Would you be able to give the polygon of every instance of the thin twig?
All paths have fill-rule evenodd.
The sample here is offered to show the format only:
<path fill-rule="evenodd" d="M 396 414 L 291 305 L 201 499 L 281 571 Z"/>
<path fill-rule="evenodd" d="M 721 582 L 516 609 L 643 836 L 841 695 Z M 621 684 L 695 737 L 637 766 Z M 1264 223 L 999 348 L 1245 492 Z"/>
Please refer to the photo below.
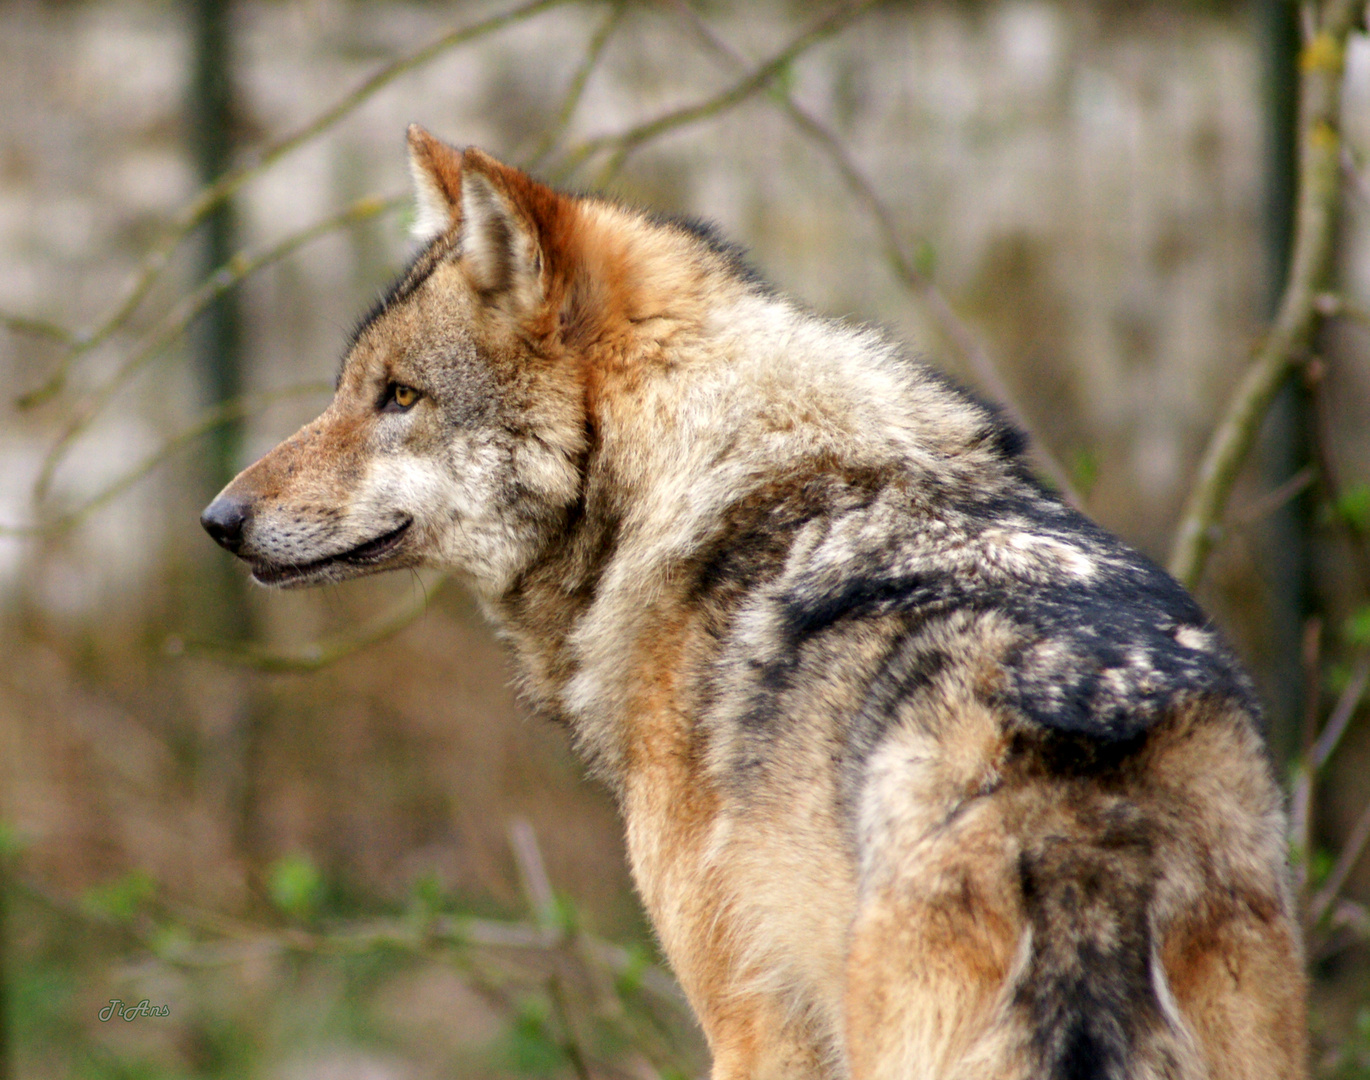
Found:
<path fill-rule="evenodd" d="M 1340 481 L 1341 471 L 1334 456 L 1333 422 L 1321 360 L 1309 367 L 1309 374 L 1317 373 L 1319 377 L 1307 379 L 1311 408 L 1309 412 L 1311 421 L 1310 442 L 1325 502 L 1334 509 L 1333 520 L 1346 543 L 1348 552 L 1355 566 L 1361 591 L 1370 588 L 1370 547 L 1364 526 L 1355 516 L 1341 512 L 1344 490 Z"/>
<path fill-rule="evenodd" d="M 15 314 L 0 313 L 0 325 L 12 332 L 47 338 L 68 345 L 73 343 L 73 335 L 69 330 L 53 322 L 39 318 Z"/>
<path fill-rule="evenodd" d="M 1349 681 L 1332 712 L 1319 737 L 1309 752 L 1309 761 L 1313 768 L 1319 770 L 1324 767 L 1338 745 L 1363 698 L 1370 678 L 1370 650 L 1361 655 Z"/>
<path fill-rule="evenodd" d="M 1365 693 L 1370 677 L 1370 650 L 1362 654 L 1349 680 L 1318 737 L 1307 750 L 1295 776 L 1290 800 L 1289 823 L 1291 841 L 1297 854 L 1296 875 L 1296 891 L 1301 894 L 1308 883 L 1309 861 L 1312 855 L 1313 805 L 1318 776 L 1336 749 Z"/>
<path fill-rule="evenodd" d="M 1320 700 L 1320 672 L 1322 641 L 1322 621 L 1315 617 L 1305 622 L 1301 653 L 1302 669 L 1304 673 L 1304 701 L 1302 731 L 1302 752 L 1293 785 L 1289 818 L 1289 833 L 1291 840 L 1292 868 L 1296 895 L 1303 897 L 1307 885 L 1312 847 L 1314 800 L 1317 772 L 1310 762 L 1310 752 L 1317 735 L 1317 722 Z"/>
<path fill-rule="evenodd" d="M 621 0 L 617 0 L 589 42 L 584 56 L 572 78 L 556 118 L 528 159 L 527 171 L 537 171 L 564 138 L 582 98 L 590 77 L 599 64 L 606 46 L 621 22 L 627 5 Z"/>
<path fill-rule="evenodd" d="M 307 673 L 317 671 L 361 650 L 394 636 L 412 624 L 425 613 L 432 598 L 449 579 L 441 577 L 430 585 L 421 599 L 410 603 L 358 632 L 315 643 L 293 652 L 276 651 L 254 644 L 243 645 L 194 639 L 168 638 L 164 648 L 169 655 L 187 655 L 271 673 Z"/>
<path fill-rule="evenodd" d="M 1032 448 L 1044 473 L 1070 503 L 1078 507 L 1083 504 L 1066 471 L 1041 439 L 1036 437 L 995 364 L 966 324 L 958 317 L 935 282 L 909 259 L 892 211 L 833 130 L 819 118 L 799 104 L 787 90 L 773 95 L 795 127 L 826 154 L 847 186 L 873 219 L 881 236 L 887 260 L 897 279 L 925 305 L 943 333 L 989 397 L 998 403 L 1013 424 L 1029 434 Z M 745 64 L 747 59 L 702 19 L 684 0 L 672 0 L 672 7 L 712 50 L 735 64 Z"/>
<path fill-rule="evenodd" d="M 779 52 L 721 92 L 695 104 L 675 109 L 621 132 L 587 139 L 569 149 L 554 174 L 557 179 L 563 179 L 582 165 L 589 157 L 612 150 L 615 168 L 622 165 L 628 154 L 650 140 L 693 123 L 718 116 L 765 89 L 805 51 L 836 34 L 882 0 L 855 0 L 837 6 L 809 29 L 800 34 Z"/>
<path fill-rule="evenodd" d="M 571 1013 L 560 978 L 553 972 L 547 979 L 548 994 L 562 1032 L 561 1048 L 571 1063 L 578 1080 L 591 1080 L 591 1074 L 588 1067 L 587 1056 L 582 1047 L 572 1019 Z"/>
<path fill-rule="evenodd" d="M 508 822 L 508 835 L 522 887 L 532 912 L 539 926 L 549 930 L 558 927 L 557 905 L 534 829 L 526 818 L 516 817 Z"/>
<path fill-rule="evenodd" d="M 1352 0 L 1339 0 L 1324 9 L 1322 24 L 1301 51 L 1300 155 L 1299 190 L 1290 268 L 1275 321 L 1248 369 L 1204 453 L 1176 533 L 1168 570 L 1185 585 L 1195 587 L 1200 578 L 1230 494 L 1275 394 L 1293 370 L 1319 323 L 1316 299 L 1323 290 L 1329 271 L 1340 190 L 1340 112 L 1341 86 L 1346 40 L 1363 5 Z"/>
<path fill-rule="evenodd" d="M 1326 318 L 1342 318 L 1356 323 L 1365 328 L 1370 328 L 1370 310 L 1356 304 L 1336 293 L 1320 293 L 1314 301 L 1318 314 Z"/>
<path fill-rule="evenodd" d="M 171 347 L 214 300 L 260 269 L 282 260 L 309 243 L 335 231 L 407 205 L 408 197 L 381 197 L 372 195 L 357 200 L 344 209 L 255 253 L 240 253 L 205 279 L 197 289 L 185 297 L 146 334 L 143 340 L 108 379 L 89 395 L 49 449 L 34 485 L 34 502 L 41 504 L 49 494 L 55 472 L 76 440 L 85 432 L 124 385 L 137 373 Z"/>
<path fill-rule="evenodd" d="M 251 947 L 254 955 L 291 952 L 333 955 L 360 953 L 387 946 L 421 951 L 435 945 L 514 951 L 551 952 L 559 949 L 563 940 L 559 932 L 525 922 L 445 915 L 417 923 L 407 919 L 379 918 L 317 930 L 264 928 L 198 908 L 176 907 L 167 909 L 177 924 L 210 934 L 219 941 L 195 943 L 199 951 L 174 952 L 163 959 L 188 966 L 224 962 L 217 952 L 226 945 Z M 682 1009 L 686 1002 L 678 984 L 666 971 L 654 965 L 643 965 L 636 955 L 621 946 L 587 935 L 597 960 L 618 975 L 632 974 L 646 992 L 663 1002 Z M 32 877 L 16 876 L 13 883 L 33 898 L 71 918 L 103 925 L 115 925 L 116 919 L 82 905 Z"/>
<path fill-rule="evenodd" d="M 78 338 L 45 384 L 19 399 L 20 408 L 34 407 L 63 391 L 74 362 L 116 333 L 132 316 L 153 287 L 181 242 L 218 206 L 281 159 L 346 118 L 369 99 L 403 75 L 427 63 L 447 51 L 565 3 L 570 0 L 533 0 L 527 3 L 444 34 L 418 50 L 387 65 L 302 128 L 260 150 L 251 163 L 225 174 L 200 192 L 173 217 L 159 241 L 147 252 L 140 264 L 128 293 L 94 330 Z"/>
<path fill-rule="evenodd" d="M 539 926 L 564 935 L 566 927 L 558 917 L 558 907 L 535 831 L 526 818 L 515 817 L 508 823 L 508 834 L 522 889 Z M 622 1003 L 614 992 L 611 980 L 603 977 L 604 966 L 591 941 L 584 933 L 577 919 L 571 942 L 590 982 L 600 1015 L 623 1020 Z"/>
<path fill-rule="evenodd" d="M 1318 719 L 1322 697 L 1320 676 L 1323 654 L 1323 620 L 1317 616 L 1310 616 L 1304 623 L 1300 653 L 1304 682 L 1303 705 L 1300 738 L 1301 753 L 1305 759 L 1309 758 L 1318 734 Z"/>
<path fill-rule="evenodd" d="M 185 446 L 224 424 L 254 415 L 270 405 L 296 397 L 329 393 L 332 388 L 328 383 L 306 383 L 262 393 L 242 396 L 205 410 L 193 424 L 167 439 L 141 462 L 79 506 L 49 521 L 21 526 L 0 526 L 0 537 L 52 536 L 70 530 L 122 494 Z"/>
<path fill-rule="evenodd" d="M 1308 913 L 1308 926 L 1313 927 L 1318 925 L 1336 901 L 1350 874 L 1355 868 L 1370 841 L 1370 803 L 1360 814 L 1325 884 L 1310 902 Z"/>
<path fill-rule="evenodd" d="M 1370 941 L 1370 911 L 1362 904 L 1342 898 L 1334 906 L 1328 914 L 1327 924 L 1331 931 L 1349 931 L 1352 937 L 1361 941 Z M 1327 943 L 1317 951 L 1323 955 L 1329 955 Z"/>
<path fill-rule="evenodd" d="M 1342 157 L 1342 169 L 1350 190 L 1362 206 L 1370 207 L 1370 181 L 1348 147 L 1344 149 Z"/>
<path fill-rule="evenodd" d="M 1232 515 L 1233 525 L 1237 527 L 1250 527 L 1277 512 L 1312 485 L 1318 478 L 1317 470 L 1310 466 L 1305 466 L 1275 488 L 1255 499 Z"/>
<path fill-rule="evenodd" d="M 1294 895 L 1302 898 L 1309 883 L 1312 851 L 1312 801 L 1315 784 L 1314 772 L 1306 760 L 1299 763 L 1294 777 L 1289 807 L 1289 835 L 1291 850 L 1291 872 Z"/>

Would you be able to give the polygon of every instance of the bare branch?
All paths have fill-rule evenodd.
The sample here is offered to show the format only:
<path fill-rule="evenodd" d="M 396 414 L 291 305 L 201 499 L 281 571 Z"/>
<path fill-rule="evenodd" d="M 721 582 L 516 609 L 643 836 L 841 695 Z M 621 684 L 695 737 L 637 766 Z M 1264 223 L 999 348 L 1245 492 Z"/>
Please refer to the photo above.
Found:
<path fill-rule="evenodd" d="M 1310 901 L 1307 918 L 1308 926 L 1313 927 L 1320 923 L 1336 901 L 1349 876 L 1359 861 L 1370 841 L 1370 805 L 1367 805 L 1358 818 L 1324 886 Z"/>
<path fill-rule="evenodd" d="M 1362 168 L 1355 158 L 1349 147 L 1343 149 L 1342 160 L 1342 169 L 1350 191 L 1360 205 L 1370 207 L 1370 181 Z"/>
<path fill-rule="evenodd" d="M 1335 220 L 1340 200 L 1340 138 L 1337 128 L 1340 113 L 1341 83 L 1346 39 L 1360 5 L 1342 1 L 1327 7 L 1322 25 L 1301 51 L 1300 159 L 1299 188 L 1291 264 L 1276 318 L 1234 395 L 1201 460 L 1195 482 L 1178 526 L 1169 564 L 1170 573 L 1191 588 L 1198 583 L 1237 475 L 1245 462 L 1273 398 L 1306 349 L 1320 319 L 1316 299 L 1323 291 L 1330 267 Z"/>
<path fill-rule="evenodd" d="M 826 154 L 848 187 L 875 222 L 880 233 L 888 263 L 897 279 L 924 304 L 949 342 L 964 361 L 988 396 L 999 404 L 1013 424 L 1029 434 L 1032 448 L 1044 473 L 1073 505 L 1083 505 L 1068 475 L 1042 439 L 1036 437 L 990 357 L 964 322 L 957 316 L 934 281 L 908 257 L 892 212 L 836 134 L 818 117 L 798 104 L 787 91 L 774 95 L 782 110 L 799 131 Z M 672 0 L 672 6 L 712 50 L 737 65 L 746 64 L 745 58 L 710 27 L 684 0 Z"/>
<path fill-rule="evenodd" d="M 403 75 L 435 59 L 438 55 L 565 3 L 570 0 L 531 0 L 510 10 L 450 31 L 418 50 L 387 65 L 302 128 L 260 150 L 251 163 L 227 173 L 203 190 L 174 216 L 160 240 L 144 255 L 128 293 L 94 330 L 78 338 L 46 383 L 18 400 L 21 408 L 31 408 L 62 392 L 74 362 L 116 333 L 132 316 L 153 287 L 181 242 L 218 206 L 275 163 L 346 118 L 369 99 Z"/>
<path fill-rule="evenodd" d="M 0 526 L 0 537 L 49 536 L 70 530 L 122 494 L 185 446 L 218 427 L 229 422 L 251 416 L 272 404 L 295 397 L 331 392 L 331 385 L 322 382 L 301 384 L 258 394 L 241 396 L 204 411 L 195 423 L 166 440 L 141 462 L 84 503 L 50 521 L 24 526 Z"/>
<path fill-rule="evenodd" d="M 558 923 L 555 897 L 546 870 L 540 847 L 532 826 L 525 818 L 515 817 L 508 824 L 508 835 L 522 887 L 538 925 L 546 929 L 555 929 Z"/>
<path fill-rule="evenodd" d="M 354 923 L 346 923 L 315 931 L 294 927 L 270 929 L 246 923 L 218 913 L 196 908 L 170 907 L 168 911 L 178 924 L 216 938 L 211 942 L 180 942 L 163 948 L 151 940 L 148 947 L 165 962 L 186 967 L 220 966 L 255 956 L 293 952 L 327 955 L 358 954 L 386 946 L 418 952 L 440 946 L 537 953 L 558 951 L 564 940 L 559 932 L 524 922 L 444 915 L 418 922 L 411 919 L 380 918 Z M 686 1008 L 685 996 L 671 974 L 652 964 L 643 964 L 639 956 L 618 945 L 587 934 L 583 936 L 597 961 L 618 976 L 631 975 L 643 989 L 661 1002 L 682 1010 Z M 17 876 L 13 883 L 39 902 L 79 921 L 109 924 L 114 920 L 91 910 L 35 879 Z"/>
<path fill-rule="evenodd" d="M 1318 711 L 1321 697 L 1319 674 L 1322 650 L 1322 620 L 1311 618 L 1305 622 L 1302 638 L 1301 661 L 1304 677 L 1304 695 L 1302 723 L 1302 756 L 1292 777 L 1289 816 L 1289 834 L 1291 842 L 1291 867 L 1296 895 L 1303 898 L 1308 882 L 1312 845 L 1315 786 L 1318 778 L 1316 769 L 1310 762 L 1310 750 L 1316 738 Z"/>
<path fill-rule="evenodd" d="M 1347 685 L 1332 712 L 1319 737 L 1309 752 L 1309 762 L 1315 770 L 1321 769 L 1331 757 L 1363 698 L 1370 678 L 1370 652 L 1365 652 L 1360 658 Z"/>
<path fill-rule="evenodd" d="M 1233 514 L 1233 525 L 1240 527 L 1249 527 L 1274 514 L 1314 484 L 1318 477 L 1317 470 L 1310 466 L 1305 466 L 1271 491 L 1266 492 Z"/>
<path fill-rule="evenodd" d="M 622 21 L 627 6 L 621 1 L 616 2 L 591 39 L 581 63 L 572 78 L 557 117 L 529 158 L 527 166 L 528 171 L 535 171 L 544 163 L 564 137 L 578 107 L 591 75 L 598 65 L 609 40 Z"/>
<path fill-rule="evenodd" d="M 1370 328 L 1370 310 L 1359 306 L 1336 293 L 1322 293 L 1315 300 L 1316 310 L 1319 315 L 1329 318 L 1337 317 L 1346 319 L 1366 328 Z"/>
<path fill-rule="evenodd" d="M 12 332 L 46 338 L 67 345 L 73 344 L 73 336 L 70 331 L 52 321 L 16 314 L 0 313 L 0 325 Z"/>
<path fill-rule="evenodd" d="M 631 152 L 650 140 L 687 125 L 718 116 L 764 90 L 805 51 L 836 34 L 862 14 L 877 4 L 881 0 L 852 0 L 837 6 L 773 57 L 758 66 L 725 90 L 698 103 L 673 110 L 621 132 L 588 139 L 568 150 L 554 175 L 560 180 L 575 171 L 590 157 L 610 150 L 613 155 L 605 176 L 601 174 L 601 184 L 607 181 L 621 166 Z"/>
<path fill-rule="evenodd" d="M 546 980 L 549 996 L 563 1034 L 561 1048 L 571 1063 L 577 1080 L 591 1080 L 591 1075 L 588 1065 L 587 1055 L 582 1046 L 574 1024 L 561 979 L 554 973 Z"/>
<path fill-rule="evenodd" d="M 1312 803 L 1315 781 L 1314 771 L 1305 760 L 1299 764 L 1290 798 L 1288 827 L 1291 850 L 1291 870 L 1294 892 L 1297 896 L 1302 897 L 1308 884 L 1312 844 Z"/>
<path fill-rule="evenodd" d="M 240 253 L 208 277 L 196 290 L 185 297 L 144 337 L 143 341 L 109 378 L 78 407 L 76 414 L 49 449 L 34 486 L 34 502 L 42 503 L 49 493 L 55 472 L 76 439 L 86 431 L 123 385 L 145 366 L 160 356 L 184 334 L 197 317 L 219 296 L 262 268 L 285 258 L 303 246 L 331 232 L 407 205 L 409 198 L 368 196 L 354 202 L 343 210 L 256 253 Z"/>
<path fill-rule="evenodd" d="M 444 575 L 426 588 L 423 596 L 355 633 L 342 635 L 327 641 L 313 643 L 295 652 L 274 651 L 255 644 L 240 644 L 170 637 L 163 647 L 169 655 L 189 655 L 231 665 L 251 668 L 268 673 L 306 673 L 319 670 L 363 649 L 393 636 L 409 626 L 425 613 L 432 598 L 448 580 Z"/>

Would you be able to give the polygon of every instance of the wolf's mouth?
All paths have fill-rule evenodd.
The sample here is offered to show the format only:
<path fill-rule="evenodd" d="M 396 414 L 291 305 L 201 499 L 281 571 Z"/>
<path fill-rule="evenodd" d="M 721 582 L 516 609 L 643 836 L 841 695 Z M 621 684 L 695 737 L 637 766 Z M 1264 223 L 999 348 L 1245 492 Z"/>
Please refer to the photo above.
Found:
<path fill-rule="evenodd" d="M 263 585 L 286 586 L 306 583 L 312 579 L 332 577 L 327 572 L 330 567 L 341 565 L 357 567 L 373 566 L 387 557 L 397 548 L 412 522 L 411 518 L 405 520 L 396 528 L 348 550 L 307 563 L 293 564 L 277 564 L 261 561 L 252 561 L 252 574 L 255 580 Z"/>

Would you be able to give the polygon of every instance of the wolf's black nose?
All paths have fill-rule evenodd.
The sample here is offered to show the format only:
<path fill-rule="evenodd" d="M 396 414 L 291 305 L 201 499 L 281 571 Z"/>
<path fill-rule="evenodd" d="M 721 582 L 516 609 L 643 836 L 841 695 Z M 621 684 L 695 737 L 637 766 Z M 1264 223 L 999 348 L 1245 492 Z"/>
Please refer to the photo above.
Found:
<path fill-rule="evenodd" d="M 249 515 L 248 505 L 235 499 L 220 496 L 213 501 L 201 515 L 200 521 L 203 527 L 214 540 L 229 551 L 236 554 L 241 546 L 243 527 Z"/>

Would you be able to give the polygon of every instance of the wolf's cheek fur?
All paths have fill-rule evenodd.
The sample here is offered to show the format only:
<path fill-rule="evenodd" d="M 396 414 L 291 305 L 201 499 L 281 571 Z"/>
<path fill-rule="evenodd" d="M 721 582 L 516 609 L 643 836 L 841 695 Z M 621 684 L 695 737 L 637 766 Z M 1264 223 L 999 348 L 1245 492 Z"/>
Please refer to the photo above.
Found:
<path fill-rule="evenodd" d="M 441 458 L 404 450 L 375 461 L 364 483 L 370 499 L 389 504 L 414 518 L 417 553 L 424 563 L 483 577 L 488 564 L 495 562 L 499 539 L 490 533 L 498 529 L 500 492 L 507 484 L 507 455 L 490 440 L 466 437 L 453 439 Z"/>
<path fill-rule="evenodd" d="M 548 524 L 559 519 L 575 496 L 579 476 L 573 462 L 547 447 L 509 439 L 491 431 L 450 433 L 440 456 L 403 448 L 377 458 L 370 466 L 356 496 L 358 515 L 376 520 L 404 515 L 415 521 L 408 549 L 417 563 L 461 573 L 481 592 L 499 596 L 536 556 Z"/>

